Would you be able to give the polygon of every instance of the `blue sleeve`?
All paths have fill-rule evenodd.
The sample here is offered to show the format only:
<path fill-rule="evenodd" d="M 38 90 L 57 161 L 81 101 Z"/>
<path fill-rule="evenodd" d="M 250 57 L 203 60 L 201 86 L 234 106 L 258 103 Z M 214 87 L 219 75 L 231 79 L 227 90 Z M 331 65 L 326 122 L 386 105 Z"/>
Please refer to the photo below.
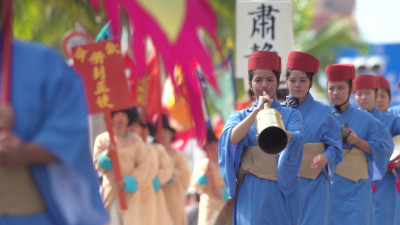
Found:
<path fill-rule="evenodd" d="M 292 137 L 287 146 L 283 152 L 281 152 L 278 163 L 277 174 L 278 185 L 286 197 L 293 192 L 298 188 L 298 173 L 301 163 L 302 158 L 304 141 L 303 140 L 303 121 L 300 113 L 296 110 L 291 110 L 290 115 L 287 121 L 286 130 L 292 133 Z"/>
<path fill-rule="evenodd" d="M 386 171 L 388 162 L 393 151 L 394 146 L 391 135 L 386 127 L 379 121 L 374 118 L 370 120 L 368 128 L 368 136 L 367 141 L 370 147 L 371 151 L 371 155 L 373 162 L 373 173 L 372 180 L 378 180 L 382 179 Z"/>
<path fill-rule="evenodd" d="M 68 181 L 79 183 L 84 191 L 78 193 L 77 186 L 63 187 L 68 191 L 72 190 L 82 202 L 77 210 L 86 217 L 81 220 L 97 220 L 87 212 L 94 210 L 102 214 L 106 215 L 99 193 L 99 187 L 96 173 L 94 169 L 89 144 L 89 134 L 87 118 L 87 109 L 82 82 L 76 73 L 69 67 L 58 53 L 51 49 L 32 43 L 13 41 L 13 77 L 11 98 L 16 117 L 13 131 L 25 142 L 37 143 L 59 160 L 54 164 L 60 164 L 66 173 L 71 171 L 79 176 L 80 180 L 73 180 L 67 177 L 63 178 Z M 47 211 L 56 224 L 64 224 L 67 218 L 64 213 L 67 209 L 62 206 L 75 203 L 74 199 L 70 198 L 68 203 L 56 201 L 58 191 L 53 186 L 54 180 L 50 177 L 51 164 L 30 165 L 30 170 L 45 202 Z M 88 222 L 84 224 L 97 224 L 94 222 Z M 106 220 L 96 223 L 105 224 Z"/>
<path fill-rule="evenodd" d="M 323 129 L 323 133 L 321 142 L 323 142 L 327 147 L 324 153 L 328 159 L 328 167 L 324 168 L 324 173 L 326 177 L 331 178 L 333 174 L 334 174 L 338 164 L 342 161 L 342 144 L 341 131 L 337 122 L 333 115 L 329 112 L 329 113 L 324 125 Z"/>
<path fill-rule="evenodd" d="M 390 127 L 390 130 L 389 130 L 392 136 L 393 137 L 399 135 L 400 135 L 400 117 L 396 116 L 394 116 L 393 121 Z"/>
<path fill-rule="evenodd" d="M 40 103 L 45 110 L 46 114 L 42 124 L 33 137 L 32 141 L 42 146 L 51 154 L 57 158 L 62 162 L 71 165 L 77 160 L 78 156 L 82 150 L 82 146 L 87 146 L 88 142 L 88 134 L 87 109 L 83 86 L 79 78 L 72 69 L 68 67 L 60 57 L 55 55 L 51 62 L 51 71 L 48 77 L 41 90 L 43 98 Z"/>
<path fill-rule="evenodd" d="M 247 140 L 247 135 L 242 141 L 235 145 L 232 145 L 229 140 L 231 132 L 234 127 L 241 122 L 243 118 L 241 117 L 240 113 L 236 111 L 229 117 L 227 121 L 219 139 L 219 164 L 221 175 L 224 180 L 227 190 L 229 198 L 230 199 L 234 197 L 236 189 L 236 175 L 238 167 L 240 163 L 241 156 L 243 152 L 243 143 Z"/>

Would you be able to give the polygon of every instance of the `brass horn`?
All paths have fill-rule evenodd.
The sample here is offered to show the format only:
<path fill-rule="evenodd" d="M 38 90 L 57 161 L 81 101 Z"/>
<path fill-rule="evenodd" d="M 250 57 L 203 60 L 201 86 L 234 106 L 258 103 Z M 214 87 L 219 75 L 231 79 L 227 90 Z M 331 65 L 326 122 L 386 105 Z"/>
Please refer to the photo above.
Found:
<path fill-rule="evenodd" d="M 261 149 L 265 152 L 271 154 L 275 154 L 281 152 L 286 146 L 288 142 L 288 138 L 285 130 L 281 114 L 276 110 L 270 107 L 268 102 L 264 102 L 264 109 L 258 112 L 256 116 L 256 123 L 257 137 L 258 143 Z"/>

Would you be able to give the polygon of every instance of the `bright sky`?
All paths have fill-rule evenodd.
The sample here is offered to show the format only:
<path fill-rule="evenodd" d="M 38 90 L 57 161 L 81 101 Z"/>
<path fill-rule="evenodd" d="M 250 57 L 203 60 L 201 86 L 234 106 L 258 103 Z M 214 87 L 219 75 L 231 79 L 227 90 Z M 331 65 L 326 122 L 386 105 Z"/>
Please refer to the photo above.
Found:
<path fill-rule="evenodd" d="M 377 44 L 400 43 L 400 0 L 356 0 L 355 13 L 355 17 L 357 21 L 359 29 L 364 40 L 370 43 Z"/>

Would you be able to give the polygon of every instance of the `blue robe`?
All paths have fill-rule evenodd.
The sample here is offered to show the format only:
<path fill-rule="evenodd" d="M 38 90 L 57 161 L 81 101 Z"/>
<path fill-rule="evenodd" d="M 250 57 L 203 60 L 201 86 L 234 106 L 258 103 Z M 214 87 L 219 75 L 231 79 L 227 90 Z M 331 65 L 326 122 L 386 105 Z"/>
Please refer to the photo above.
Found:
<path fill-rule="evenodd" d="M 311 143 L 321 142 L 326 145 L 326 149 L 324 153 L 328 159 L 328 164 L 315 180 L 300 177 L 300 185 L 304 198 L 304 204 L 301 221 L 300 225 L 327 225 L 329 221 L 329 202 L 330 180 L 342 158 L 342 145 L 339 126 L 330 109 L 330 107 L 320 102 L 314 100 L 311 94 L 309 93 L 303 102 L 296 109 L 302 114 L 304 127 L 304 144 Z M 281 103 L 286 105 L 286 102 Z"/>
<path fill-rule="evenodd" d="M 251 174 L 246 174 L 240 187 L 237 198 L 233 218 L 236 225 L 252 224 L 285 225 L 292 224 L 298 224 L 301 210 L 301 198 L 299 190 L 299 183 L 298 172 L 301 162 L 303 146 L 303 127 L 301 115 L 298 111 L 281 107 L 275 98 L 271 106 L 282 114 L 283 121 L 286 130 L 292 133 L 292 137 L 284 151 L 278 154 L 277 181 L 273 181 L 259 178 Z M 258 105 L 258 100 L 253 107 L 248 109 L 233 112 L 227 121 L 219 140 L 219 164 L 221 173 L 226 185 L 229 198 L 234 198 L 236 187 L 236 174 L 240 165 L 243 149 L 250 146 L 257 146 L 255 122 L 251 127 L 247 134 L 237 145 L 231 145 L 229 139 L 232 129 L 248 116 Z"/>
<path fill-rule="evenodd" d="M 12 131 L 19 136 L 23 142 L 33 142 L 43 147 L 59 161 L 48 165 L 33 165 L 29 167 L 47 208 L 45 212 L 40 214 L 18 217 L 4 216 L 0 218 L 0 224 L 55 224 L 60 225 L 67 224 L 67 220 L 75 219 L 76 224 L 104 224 L 106 220 L 106 214 L 99 193 L 99 187 L 90 152 L 86 102 L 81 80 L 73 70 L 66 65 L 63 59 L 54 51 L 46 47 L 31 43 L 25 43 L 13 40 L 11 101 L 15 114 L 15 123 Z M 57 174 L 62 174 L 57 181 L 49 178 Z M 75 212 L 69 216 L 65 214 L 67 208 Z M 70 181 L 66 176 L 77 178 Z M 68 184 L 77 185 L 68 188 Z M 60 184 L 64 181 L 67 186 Z"/>
<path fill-rule="evenodd" d="M 400 207 L 400 195 L 396 187 L 397 174 L 395 174 L 391 170 L 384 175 L 383 179 L 375 182 L 376 188 L 374 195 L 374 208 L 373 225 L 396 225 L 400 224 L 399 205 Z M 386 125 L 392 137 L 400 135 L 400 117 L 397 116 L 398 113 L 392 114 L 385 112 L 381 112 L 374 108 L 371 112 L 376 118 Z M 400 171 L 397 168 L 397 173 Z"/>
<path fill-rule="evenodd" d="M 393 150 L 393 144 L 391 136 L 389 132 L 383 124 L 376 119 L 369 113 L 365 111 L 355 109 L 349 104 L 342 114 L 334 112 L 335 117 L 338 122 L 340 128 L 346 121 L 349 128 L 353 129 L 360 139 L 367 141 L 371 150 L 371 154 L 365 153 L 368 166 L 368 173 L 369 179 L 360 179 L 357 183 L 335 174 L 332 179 L 331 190 L 331 206 L 330 225 L 336 225 L 348 224 L 357 225 L 368 225 L 372 224 L 373 208 L 373 197 L 371 183 L 372 180 L 382 179 L 385 172 L 391 154 Z M 356 146 L 345 144 L 343 145 L 343 149 L 351 149 Z"/>

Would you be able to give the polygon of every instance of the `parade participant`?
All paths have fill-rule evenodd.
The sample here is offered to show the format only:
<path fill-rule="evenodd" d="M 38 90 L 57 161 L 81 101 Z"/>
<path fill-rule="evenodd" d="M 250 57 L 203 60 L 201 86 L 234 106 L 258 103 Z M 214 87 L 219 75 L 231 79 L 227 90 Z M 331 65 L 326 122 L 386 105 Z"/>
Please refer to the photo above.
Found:
<path fill-rule="evenodd" d="M 98 190 L 97 178 L 91 159 L 87 115 L 87 108 L 82 83 L 77 74 L 67 66 L 62 57 L 53 50 L 35 43 L 27 43 L 11 39 L 11 22 L 4 23 L 5 14 L 13 12 L 9 7 L 12 1 L 0 1 L 0 38 L 1 72 L 7 66 L 10 70 L 11 79 L 9 87 L 10 100 L 9 104 L 0 106 L 0 178 L 2 182 L 0 186 L 0 224 L 39 224 L 43 225 L 58 224 L 104 224 L 106 220 L 106 214 Z M 9 85 L 1 85 L 1 93 L 5 94 L 4 87 Z M 10 50 L 10 55 L 4 55 L 6 49 Z M 7 28 L 10 32 L 4 32 Z"/>
<path fill-rule="evenodd" d="M 149 168 L 149 172 L 141 187 L 140 213 L 142 216 L 142 224 L 151 225 L 169 225 L 171 221 L 166 203 L 164 194 L 161 186 L 167 183 L 167 181 L 171 178 L 173 170 L 172 161 L 164 148 L 159 144 L 149 143 L 145 143 L 147 161 Z M 135 107 L 133 107 L 133 122 L 129 127 L 129 131 L 142 137 L 144 131 L 144 137 L 148 137 L 153 129 L 151 124 L 148 122 L 144 124 L 140 120 L 140 115 Z"/>
<path fill-rule="evenodd" d="M 374 181 L 373 186 L 375 190 L 374 195 L 374 206 L 373 225 L 389 225 L 400 224 L 400 216 L 396 213 L 395 209 L 398 204 L 400 204 L 400 196 L 396 187 L 397 173 L 394 169 L 399 167 L 400 165 L 399 159 L 389 163 L 388 168 L 382 180 Z M 387 109 L 390 103 L 390 87 L 388 82 L 385 77 L 378 75 L 376 77 L 378 81 L 377 91 L 372 91 L 377 93 L 376 102 L 377 108 L 373 106 L 375 99 L 373 94 L 368 96 L 356 93 L 356 101 L 360 108 L 367 110 L 386 126 L 393 138 L 396 136 L 400 135 L 400 117 L 387 113 Z M 368 77 L 371 81 L 370 84 L 373 84 L 371 75 L 362 75 L 356 77 L 355 85 L 358 83 L 364 83 L 364 88 L 367 88 L 366 83 L 368 83 Z"/>
<path fill-rule="evenodd" d="M 140 136 L 133 134 L 128 131 L 128 127 L 132 122 L 132 109 L 112 112 L 112 128 L 115 136 L 116 146 L 120 167 L 121 175 L 123 179 L 121 183 L 116 183 L 113 168 L 113 163 L 110 154 L 111 145 L 110 140 L 109 133 L 105 132 L 97 136 L 94 145 L 94 160 L 95 168 L 103 175 L 102 188 L 102 194 L 106 209 L 109 211 L 112 224 L 142 224 L 142 219 L 139 211 L 141 196 L 141 187 L 148 176 L 149 166 L 147 161 L 145 145 Z M 124 190 L 127 206 L 127 210 L 122 210 L 119 205 L 117 199 L 117 195 L 120 188 Z"/>
<path fill-rule="evenodd" d="M 192 181 L 193 185 L 196 189 L 197 193 L 200 194 L 198 225 L 203 225 L 214 224 L 217 217 L 219 213 L 224 206 L 225 186 L 224 182 L 221 176 L 218 164 L 218 140 L 215 135 L 211 128 L 208 128 L 207 133 L 207 141 L 204 148 L 208 156 L 207 158 L 204 158 L 199 161 L 194 170 L 192 176 Z"/>
<path fill-rule="evenodd" d="M 348 124 L 348 136 L 344 135 L 343 152 L 343 160 L 340 162 L 332 179 L 331 190 L 330 221 L 330 225 L 343 224 L 368 225 L 372 224 L 373 206 L 373 199 L 371 183 L 373 179 L 381 179 L 385 171 L 393 146 L 390 134 L 383 124 L 377 120 L 368 112 L 354 109 L 349 103 L 349 98 L 353 88 L 353 81 L 355 74 L 354 64 L 334 64 L 326 66 L 327 81 L 327 90 L 329 98 L 333 105 L 332 110 L 339 124 L 339 127 L 343 127 L 345 123 Z M 361 86 L 357 85 L 355 90 L 359 90 Z"/>
<path fill-rule="evenodd" d="M 274 53 L 266 51 L 255 51 L 249 57 L 248 65 L 249 77 L 249 85 L 256 97 L 256 103 L 251 108 L 233 112 L 227 121 L 219 140 L 219 162 L 221 173 L 226 185 L 229 198 L 233 199 L 238 190 L 233 214 L 233 224 L 270 224 L 279 225 L 298 224 L 300 220 L 300 214 L 301 210 L 298 172 L 300 167 L 303 147 L 303 127 L 301 115 L 298 111 L 281 107 L 276 98 L 276 94 L 281 70 L 281 61 L 279 56 Z M 256 134 L 255 120 L 257 113 L 261 111 L 268 100 L 272 108 L 280 111 L 289 141 L 284 151 L 277 154 L 269 154 L 261 151 L 257 141 Z M 238 171 L 252 171 L 248 173 L 242 173 L 237 176 Z M 249 168 L 239 168 L 245 164 L 249 164 Z M 242 182 L 237 187 L 237 180 Z"/>
<path fill-rule="evenodd" d="M 301 225 L 327 225 L 329 212 L 329 200 L 330 180 L 337 166 L 342 159 L 342 146 L 339 127 L 329 107 L 321 102 L 315 101 L 309 91 L 312 86 L 313 76 L 318 72 L 319 60 L 313 56 L 303 52 L 291 51 L 287 60 L 286 83 L 290 93 L 287 100 L 280 105 L 297 109 L 302 114 L 304 129 L 304 144 L 302 162 L 299 173 L 300 177 L 300 184 L 304 199 L 304 203 L 301 220 Z"/>
<path fill-rule="evenodd" d="M 171 146 L 175 134 L 175 130 L 170 127 L 167 116 L 164 114 L 161 115 L 162 125 L 162 138 L 161 143 L 167 151 L 172 160 L 173 164 L 173 173 L 171 179 L 162 187 L 164 192 L 168 208 L 172 221 L 174 225 L 187 225 L 187 218 L 185 212 L 185 194 L 190 182 L 190 171 L 188 163 L 186 157 Z"/>
<path fill-rule="evenodd" d="M 389 112 L 397 116 L 400 116 L 400 103 L 399 105 L 391 106 L 393 107 L 388 108 L 388 112 Z M 399 80 L 397 86 L 400 94 L 400 73 L 399 75 Z"/>

